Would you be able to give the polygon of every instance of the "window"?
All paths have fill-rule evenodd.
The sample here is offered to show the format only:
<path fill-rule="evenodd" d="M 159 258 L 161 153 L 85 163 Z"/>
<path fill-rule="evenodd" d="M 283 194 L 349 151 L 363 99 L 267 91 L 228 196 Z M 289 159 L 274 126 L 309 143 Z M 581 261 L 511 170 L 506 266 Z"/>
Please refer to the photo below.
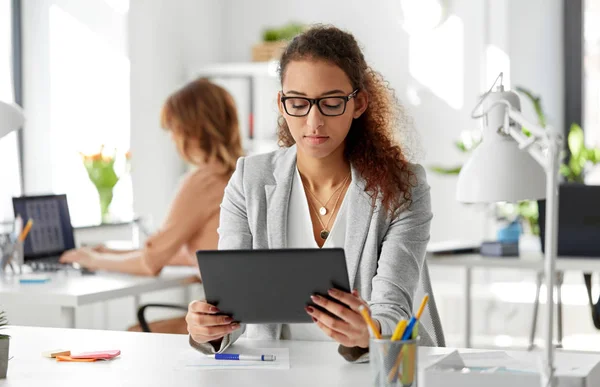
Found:
<path fill-rule="evenodd" d="M 565 95 L 565 132 L 567 133 L 571 124 L 576 123 L 581 125 L 585 134 L 585 143 L 588 148 L 600 148 L 600 27 L 597 21 L 600 16 L 600 0 L 563 0 L 564 18 L 564 63 Z M 600 184 L 600 164 L 586 171 L 585 178 L 586 184 Z"/>
<path fill-rule="evenodd" d="M 0 139 L 0 222 L 12 219 L 13 215 L 11 197 L 20 195 L 22 191 L 20 170 L 18 132 L 13 132 Z M 12 43 L 13 39 L 12 12 L 11 0 L 0 0 L 0 100 L 5 102 L 14 103 L 13 61 L 13 48 Z"/>
<path fill-rule="evenodd" d="M 67 194 L 73 225 L 90 224 L 100 221 L 99 199 L 96 189 L 89 180 L 79 153 L 96 153 L 103 144 L 106 150 L 116 150 L 118 163 L 114 166 L 118 175 L 125 176 L 124 154 L 129 150 L 130 135 L 129 122 L 130 101 L 129 84 L 129 61 L 126 50 L 126 9 L 120 12 L 112 8 L 107 12 L 107 2 L 93 1 L 83 7 L 63 7 L 53 3 L 49 9 L 50 125 L 52 156 L 52 187 L 54 192 Z M 112 210 L 119 218 L 130 217 L 133 208 L 130 179 L 124 178 L 115 186 Z M 103 11 L 94 13 L 96 8 Z"/>
<path fill-rule="evenodd" d="M 583 50 L 583 85 L 584 99 L 583 120 L 582 124 L 586 134 L 586 141 L 589 146 L 593 146 L 600 147 L 600 22 L 600 0 L 584 0 Z"/>

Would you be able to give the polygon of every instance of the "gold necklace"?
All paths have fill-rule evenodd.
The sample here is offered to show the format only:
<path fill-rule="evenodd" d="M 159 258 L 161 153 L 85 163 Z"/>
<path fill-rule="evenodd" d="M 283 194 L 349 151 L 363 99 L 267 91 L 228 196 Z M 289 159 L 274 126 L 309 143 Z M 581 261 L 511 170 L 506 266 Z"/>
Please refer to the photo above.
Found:
<path fill-rule="evenodd" d="M 312 191 L 308 186 L 308 183 L 306 186 L 307 189 L 310 194 L 321 206 L 319 209 L 318 213 L 323 216 L 325 216 L 328 212 L 326 207 L 329 202 L 337 192 L 339 192 L 345 185 L 349 178 L 350 178 L 351 174 L 349 174 L 344 180 L 338 189 L 336 189 L 324 205 L 321 202 Z"/>
<path fill-rule="evenodd" d="M 337 205 L 341 196 L 341 191 L 340 191 L 334 204 L 334 206 L 332 210 L 332 213 L 328 220 L 327 225 L 324 225 L 319 216 L 317 214 L 317 218 L 323 229 L 322 229 L 320 233 L 320 237 L 325 241 L 328 237 L 330 232 L 329 228 L 329 224 L 335 213 L 335 209 L 337 208 Z M 313 210 L 316 214 L 318 212 L 317 211 L 313 204 L 308 200 L 309 205 Z M 347 179 L 346 179 L 344 183 L 343 187 L 346 185 Z"/>

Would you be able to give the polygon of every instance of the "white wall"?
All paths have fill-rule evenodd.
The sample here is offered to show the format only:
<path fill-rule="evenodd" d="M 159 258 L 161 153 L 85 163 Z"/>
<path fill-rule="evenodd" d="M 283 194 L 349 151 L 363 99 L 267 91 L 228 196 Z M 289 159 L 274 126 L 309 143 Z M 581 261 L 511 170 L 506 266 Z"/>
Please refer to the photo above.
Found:
<path fill-rule="evenodd" d="M 129 19 L 129 50 L 131 66 L 131 124 L 132 176 L 134 199 L 134 211 L 139 214 L 150 215 L 155 226 L 159 226 L 165 215 L 184 167 L 167 133 L 160 128 L 159 116 L 161 107 L 168 95 L 184 84 L 191 68 L 207 63 L 220 60 L 221 39 L 220 34 L 221 5 L 215 1 L 206 0 L 202 1 L 186 0 L 179 1 L 159 0 L 148 1 L 142 0 L 132 0 L 130 4 Z"/>
<path fill-rule="evenodd" d="M 353 33 L 363 48 L 368 62 L 386 77 L 413 117 L 415 126 L 419 133 L 425 154 L 421 161 L 424 165 L 439 164 L 452 165 L 461 161 L 460 155 L 454 151 L 452 143 L 463 130 L 477 125 L 469 119 L 469 110 L 474 104 L 480 88 L 479 59 L 483 42 L 480 33 L 474 33 L 482 30 L 481 15 L 482 7 L 479 1 L 464 0 L 455 2 L 454 12 L 464 27 L 464 35 L 458 39 L 458 47 L 464 47 L 464 54 L 456 50 L 455 55 L 463 58 L 464 68 L 459 69 L 459 74 L 452 70 L 444 71 L 445 58 L 436 56 L 432 48 L 432 61 L 438 61 L 437 70 L 448 74 L 449 78 L 458 76 L 465 79 L 462 108 L 456 109 L 411 77 L 409 67 L 410 38 L 400 25 L 401 9 L 398 1 L 389 0 L 367 3 L 363 1 L 327 1 L 309 0 L 301 2 L 283 2 L 272 0 L 262 0 L 250 2 L 227 0 L 224 35 L 229 44 L 226 49 L 226 60 L 243 61 L 250 59 L 250 47 L 260 39 L 262 28 L 269 26 L 277 26 L 292 20 L 308 23 L 331 23 Z M 432 188 L 434 214 L 432 240 L 467 238 L 480 239 L 483 235 L 482 231 L 483 217 L 477 210 L 457 204 L 453 196 L 456 178 L 437 176 L 430 172 L 428 178 Z M 409 86 L 417 89 L 421 102 L 421 106 L 412 106 L 405 102 Z"/>
<path fill-rule="evenodd" d="M 486 41 L 504 51 L 510 58 L 510 67 L 503 68 L 501 63 L 491 63 L 492 72 L 501 69 L 511 74 L 513 83 L 529 87 L 543 95 L 544 104 L 557 125 L 562 123 L 562 59 L 560 55 L 562 1 L 472 0 L 452 0 L 450 11 L 453 17 L 442 30 L 411 38 L 403 29 L 400 22 L 402 15 L 399 1 L 387 0 L 368 3 L 359 0 L 333 1 L 307 0 L 300 2 L 284 2 L 273 0 L 257 0 L 250 2 L 235 0 L 227 0 L 222 32 L 228 44 L 224 49 L 224 58 L 229 61 L 248 61 L 251 57 L 250 47 L 260 39 L 262 29 L 271 26 L 278 26 L 294 20 L 306 23 L 330 23 L 352 32 L 362 46 L 369 63 L 384 75 L 413 118 L 425 152 L 420 161 L 425 166 L 440 164 L 451 166 L 461 164 L 465 159 L 452 145 L 464 129 L 478 129 L 478 123 L 470 119 L 470 113 L 480 93 L 489 86 L 484 60 Z M 432 227 L 432 241 L 453 239 L 482 239 L 489 231 L 483 209 L 460 205 L 454 197 L 457 178 L 437 175 L 429 171 L 428 178 L 431 188 L 434 216 Z M 418 106 L 411 104 L 406 95 L 412 89 L 421 101 Z M 487 1 L 490 6 L 490 20 L 487 24 L 484 18 Z M 449 34 L 457 34 L 458 39 L 444 41 Z"/>

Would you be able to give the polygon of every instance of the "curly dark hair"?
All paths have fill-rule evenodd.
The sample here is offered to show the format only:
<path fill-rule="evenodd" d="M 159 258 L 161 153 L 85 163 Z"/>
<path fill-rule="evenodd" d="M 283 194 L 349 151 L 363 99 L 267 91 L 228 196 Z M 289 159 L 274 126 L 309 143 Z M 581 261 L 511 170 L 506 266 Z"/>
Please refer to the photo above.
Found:
<path fill-rule="evenodd" d="M 345 156 L 363 177 L 366 181 L 365 191 L 374 199 L 380 195 L 383 207 L 394 215 L 411 203 L 411 188 L 416 186 L 416 177 L 412 171 L 400 145 L 395 139 L 394 134 L 400 120 L 402 108 L 396 99 L 393 92 L 380 74 L 368 66 L 361 50 L 354 36 L 333 26 L 315 25 L 296 37 L 291 41 L 282 55 L 279 70 L 279 74 L 282 84 L 288 64 L 292 61 L 303 60 L 323 60 L 335 64 L 344 71 L 350 80 L 353 88 L 368 93 L 369 104 L 366 110 L 359 118 L 354 120 L 345 141 Z M 285 121 L 281 115 L 278 120 L 278 137 L 280 146 L 291 147 L 295 142 Z"/>

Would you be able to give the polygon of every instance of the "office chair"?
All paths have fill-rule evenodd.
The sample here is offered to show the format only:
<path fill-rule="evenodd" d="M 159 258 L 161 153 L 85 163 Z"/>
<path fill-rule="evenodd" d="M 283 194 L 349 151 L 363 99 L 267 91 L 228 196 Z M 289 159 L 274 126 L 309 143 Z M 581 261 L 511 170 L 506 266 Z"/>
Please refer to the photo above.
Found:
<path fill-rule="evenodd" d="M 443 332 L 441 320 L 437 308 L 434 296 L 428 269 L 427 261 L 425 259 L 421 273 L 421 277 L 417 289 L 413 298 L 413 302 L 420 302 L 423 298 L 425 294 L 429 294 L 429 301 L 421 317 L 420 322 L 422 325 L 430 335 L 437 347 L 445 347 L 445 338 Z"/>
<path fill-rule="evenodd" d="M 148 308 L 158 308 L 179 310 L 187 312 L 187 306 L 183 305 L 171 304 L 145 304 L 139 308 L 137 313 L 138 325 L 130 328 L 127 330 L 132 331 L 153 332 L 150 327 L 150 324 L 159 324 L 163 323 L 163 325 L 169 326 L 169 323 L 175 322 L 177 320 L 181 319 L 181 317 L 171 318 L 172 319 L 161 320 L 157 322 L 150 323 L 146 320 L 145 313 Z M 168 331 L 163 329 L 158 333 L 174 333 L 187 334 L 187 330 L 170 330 Z"/>

